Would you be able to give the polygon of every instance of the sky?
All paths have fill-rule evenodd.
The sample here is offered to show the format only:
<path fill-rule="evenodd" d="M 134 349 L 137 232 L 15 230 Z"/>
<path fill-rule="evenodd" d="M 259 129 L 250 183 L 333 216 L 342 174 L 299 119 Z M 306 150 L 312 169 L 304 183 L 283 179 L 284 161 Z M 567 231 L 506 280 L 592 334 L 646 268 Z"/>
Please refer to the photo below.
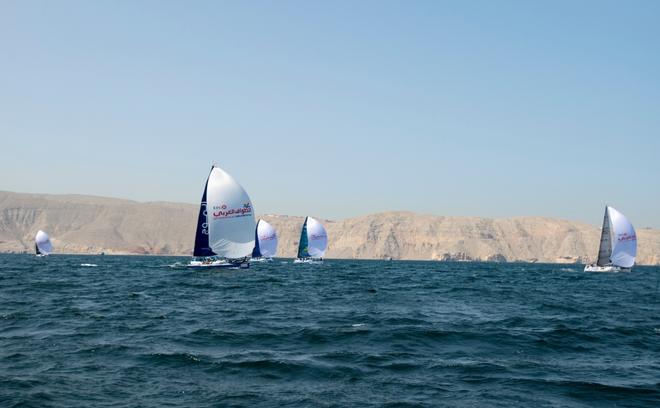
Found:
<path fill-rule="evenodd" d="M 626 213 L 636 227 L 660 227 L 660 2 L 654 1 L 225 1 L 1 1 L 0 6 L 0 190 L 41 193 L 76 193 L 151 201 L 198 202 L 211 164 L 216 163 L 236 178 L 250 194 L 257 213 L 303 215 L 337 219 L 399 209 L 435 215 L 501 217 L 539 215 L 601 224 L 605 203 Z"/>

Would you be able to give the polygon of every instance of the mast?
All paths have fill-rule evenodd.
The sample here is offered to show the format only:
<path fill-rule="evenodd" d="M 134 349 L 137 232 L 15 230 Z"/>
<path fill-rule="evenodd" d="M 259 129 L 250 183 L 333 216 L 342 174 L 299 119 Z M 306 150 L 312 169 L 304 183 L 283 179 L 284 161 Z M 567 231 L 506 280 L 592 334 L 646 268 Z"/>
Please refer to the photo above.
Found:
<path fill-rule="evenodd" d="M 611 235 L 610 226 L 609 207 L 606 206 L 604 215 L 598 255 L 597 264 L 599 266 L 604 266 L 610 264 L 611 262 L 610 258 L 612 253 Z"/>

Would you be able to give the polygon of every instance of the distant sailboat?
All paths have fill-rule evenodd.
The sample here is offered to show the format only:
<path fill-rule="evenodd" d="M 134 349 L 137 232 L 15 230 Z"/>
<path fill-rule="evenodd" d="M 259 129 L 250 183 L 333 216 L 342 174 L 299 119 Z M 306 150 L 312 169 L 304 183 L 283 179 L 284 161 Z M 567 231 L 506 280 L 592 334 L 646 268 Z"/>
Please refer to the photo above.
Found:
<path fill-rule="evenodd" d="M 597 262 L 593 264 L 585 266 L 584 272 L 609 272 L 630 271 L 635 261 L 637 246 L 637 240 L 635 231 L 632 225 L 624 215 L 612 207 L 607 206 L 605 210 Z"/>
<path fill-rule="evenodd" d="M 276 255 L 278 243 L 278 238 L 275 230 L 272 225 L 261 219 L 257 223 L 255 230 L 255 246 L 252 253 L 252 262 L 257 262 L 272 261 L 272 257 Z"/>
<path fill-rule="evenodd" d="M 303 225 L 300 238 L 297 258 L 293 263 L 318 263 L 322 262 L 327 248 L 327 241 L 328 243 L 327 233 L 323 225 L 312 217 L 307 217 Z"/>
<path fill-rule="evenodd" d="M 52 244 L 48 235 L 48 234 L 41 230 L 39 230 L 35 237 L 35 251 L 37 256 L 47 256 L 52 253 Z"/>
<path fill-rule="evenodd" d="M 255 225 L 253 208 L 249 197 L 243 188 L 225 171 L 214 165 L 211 170 L 206 182 L 200 206 L 197 225 L 193 258 L 187 266 L 205 268 L 249 268 L 249 258 L 254 246 L 254 231 Z"/>

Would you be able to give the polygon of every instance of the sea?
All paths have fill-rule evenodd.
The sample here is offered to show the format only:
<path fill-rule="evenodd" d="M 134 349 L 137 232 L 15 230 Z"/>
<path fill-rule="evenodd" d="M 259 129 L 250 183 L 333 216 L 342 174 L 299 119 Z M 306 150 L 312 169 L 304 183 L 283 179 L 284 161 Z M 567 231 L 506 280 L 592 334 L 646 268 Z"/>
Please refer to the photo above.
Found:
<path fill-rule="evenodd" d="M 581 265 L 401 261 L 327 260 L 323 265 L 293 264 L 289 258 L 254 265 L 248 270 L 199 271 L 180 267 L 188 258 L 144 256 L 89 256 L 55 255 L 44 257 L 0 254 L 0 407 L 567 407 L 660 407 L 660 267 L 636 266 L 631 273 L 583 273 Z"/>

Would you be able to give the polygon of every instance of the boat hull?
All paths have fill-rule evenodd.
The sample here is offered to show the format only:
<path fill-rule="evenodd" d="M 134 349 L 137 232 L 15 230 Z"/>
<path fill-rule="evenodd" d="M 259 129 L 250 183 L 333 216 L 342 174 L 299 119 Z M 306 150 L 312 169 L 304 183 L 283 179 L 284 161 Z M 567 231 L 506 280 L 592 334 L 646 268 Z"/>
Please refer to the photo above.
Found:
<path fill-rule="evenodd" d="M 250 259 L 250 263 L 263 263 L 272 262 L 273 260 L 272 258 L 260 257 L 258 258 L 252 258 Z"/>
<path fill-rule="evenodd" d="M 196 261 L 192 261 L 185 265 L 189 268 L 200 269 L 247 269 L 251 266 L 249 262 L 241 262 L 237 263 L 224 261 L 216 261 L 210 262 Z"/>
<path fill-rule="evenodd" d="M 609 265 L 601 266 L 595 265 L 591 264 L 593 265 L 586 265 L 583 272 L 630 272 L 631 268 L 624 268 L 617 266 L 613 265 Z"/>
<path fill-rule="evenodd" d="M 323 259 L 303 258 L 298 258 L 293 261 L 294 264 L 323 264 Z"/>

